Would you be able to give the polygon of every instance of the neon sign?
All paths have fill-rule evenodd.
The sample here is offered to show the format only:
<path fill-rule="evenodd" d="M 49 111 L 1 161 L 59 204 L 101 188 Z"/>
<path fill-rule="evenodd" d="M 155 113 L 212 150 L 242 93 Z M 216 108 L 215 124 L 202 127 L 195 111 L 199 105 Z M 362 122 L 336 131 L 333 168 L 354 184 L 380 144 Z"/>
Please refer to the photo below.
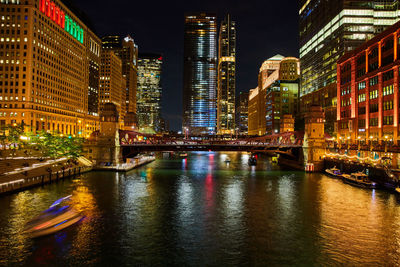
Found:
<path fill-rule="evenodd" d="M 84 32 L 82 28 L 73 20 L 67 15 L 59 7 L 55 5 L 55 3 L 49 0 L 40 0 L 40 5 L 39 7 L 40 11 L 52 20 L 58 25 L 66 31 L 77 40 L 82 43 L 83 43 L 83 38 Z"/>

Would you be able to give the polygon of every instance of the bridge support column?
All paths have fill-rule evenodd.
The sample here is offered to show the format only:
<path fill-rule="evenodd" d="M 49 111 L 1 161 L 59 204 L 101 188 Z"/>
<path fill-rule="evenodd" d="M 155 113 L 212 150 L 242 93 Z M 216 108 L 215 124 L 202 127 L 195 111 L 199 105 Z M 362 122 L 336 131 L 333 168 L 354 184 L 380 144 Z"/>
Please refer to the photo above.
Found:
<path fill-rule="evenodd" d="M 90 158 L 93 160 L 95 165 L 100 166 L 116 166 L 121 163 L 123 163 L 121 149 L 120 145 L 119 130 L 118 113 L 115 105 L 111 103 L 106 103 L 103 108 L 100 114 L 100 130 L 97 135 L 94 141 L 89 142 L 84 148 L 91 151 L 89 159 Z"/>
<path fill-rule="evenodd" d="M 317 172 L 323 170 L 323 164 L 326 145 L 325 141 L 324 124 L 324 112 L 320 106 L 312 106 L 307 114 L 305 114 L 305 131 L 303 144 L 304 162 L 305 171 L 313 172 Z"/>

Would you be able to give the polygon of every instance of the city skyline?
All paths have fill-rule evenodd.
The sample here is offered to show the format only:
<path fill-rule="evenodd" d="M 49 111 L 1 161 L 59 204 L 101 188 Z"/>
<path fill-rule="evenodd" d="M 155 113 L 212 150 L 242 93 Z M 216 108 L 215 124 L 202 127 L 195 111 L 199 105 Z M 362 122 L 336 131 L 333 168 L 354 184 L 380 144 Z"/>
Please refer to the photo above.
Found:
<path fill-rule="evenodd" d="M 0 227 L 0 266 L 86 266 L 164 266 L 251 266 L 255 265 L 300 266 L 400 266 L 399 226 L 400 206 L 400 0 L 319 0 L 243 1 L 235 0 L 183 2 L 139 1 L 122 0 L 117 3 L 99 0 L 0 0 Z"/>
<path fill-rule="evenodd" d="M 185 2 L 172 9 L 165 3 L 160 1 L 149 3 L 140 3 L 138 7 L 150 12 L 137 13 L 133 16 L 129 15 L 130 11 L 118 8 L 124 4 L 129 5 L 128 1 L 122 1 L 119 6 L 103 5 L 96 1 L 89 0 L 74 3 L 77 7 L 85 12 L 95 26 L 96 32 L 99 36 L 119 34 L 124 35 L 130 34 L 137 44 L 140 52 L 162 53 L 164 58 L 163 67 L 163 82 L 162 117 L 169 121 L 171 130 L 181 130 L 182 105 L 170 105 L 174 102 L 182 103 L 183 73 L 183 41 L 184 13 L 191 11 L 209 11 L 217 14 L 218 31 L 222 19 L 229 13 L 238 24 L 237 33 L 238 38 L 237 47 L 237 53 L 236 96 L 241 92 L 245 92 L 256 84 L 258 69 L 262 62 L 276 54 L 298 57 L 299 50 L 298 41 L 298 6 L 289 0 L 278 3 L 257 3 L 253 1 L 243 3 L 227 1 L 220 1 L 216 3 L 212 1 L 194 2 Z M 267 23 L 264 18 L 266 10 L 275 10 L 269 14 L 271 20 L 277 23 Z M 282 32 L 286 32 L 282 38 L 269 38 L 273 36 Z M 276 26 L 282 18 L 284 22 L 278 28 Z M 158 6 L 157 10 L 152 9 L 154 5 Z M 171 12 L 161 12 L 166 9 Z"/>

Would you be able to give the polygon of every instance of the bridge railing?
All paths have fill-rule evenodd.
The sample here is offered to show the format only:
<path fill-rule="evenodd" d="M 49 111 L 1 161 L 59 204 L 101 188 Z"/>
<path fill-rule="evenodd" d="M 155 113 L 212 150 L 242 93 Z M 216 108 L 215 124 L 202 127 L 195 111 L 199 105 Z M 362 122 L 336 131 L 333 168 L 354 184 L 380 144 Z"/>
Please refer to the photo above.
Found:
<path fill-rule="evenodd" d="M 198 139 L 180 139 L 176 137 L 162 137 L 154 135 L 153 137 L 147 136 L 145 140 L 139 141 L 134 141 L 139 134 L 135 132 L 129 132 L 125 131 L 120 140 L 121 145 L 215 145 L 260 146 L 280 146 L 284 147 L 293 146 L 300 146 L 303 144 L 303 140 L 304 132 L 288 132 L 270 135 L 253 137 L 243 138 L 228 140 L 221 138 L 219 139 L 218 137 L 208 138 L 204 140 Z"/>

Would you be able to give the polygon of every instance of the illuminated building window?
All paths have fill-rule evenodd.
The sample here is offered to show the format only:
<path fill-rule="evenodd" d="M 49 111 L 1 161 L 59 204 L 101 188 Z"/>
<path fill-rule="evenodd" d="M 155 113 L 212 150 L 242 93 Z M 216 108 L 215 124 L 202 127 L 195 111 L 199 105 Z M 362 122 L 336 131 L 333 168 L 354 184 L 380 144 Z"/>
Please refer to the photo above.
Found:
<path fill-rule="evenodd" d="M 375 77 L 370 78 L 369 82 L 369 86 L 373 86 L 377 84 L 378 84 L 379 81 L 378 76 L 373 76 Z"/>
<path fill-rule="evenodd" d="M 389 116 L 384 116 L 383 119 L 383 125 L 393 125 L 393 116 L 391 115 Z"/>
<path fill-rule="evenodd" d="M 367 88 L 366 87 L 366 83 L 364 80 L 363 82 L 359 82 L 357 86 L 359 91 L 360 90 Z"/>
<path fill-rule="evenodd" d="M 369 125 L 372 126 L 378 126 L 378 118 L 370 118 L 369 121 Z"/>
<path fill-rule="evenodd" d="M 364 102 L 366 100 L 366 96 L 365 93 L 363 94 L 358 95 L 358 102 Z"/>
<path fill-rule="evenodd" d="M 370 99 L 374 99 L 378 97 L 378 90 L 374 90 L 369 92 L 369 97 Z"/>
<path fill-rule="evenodd" d="M 383 110 L 392 110 L 393 108 L 393 100 L 388 100 L 390 101 L 384 101 L 383 104 Z"/>
<path fill-rule="evenodd" d="M 384 96 L 388 95 L 393 94 L 394 90 L 394 86 L 393 85 L 389 85 L 384 87 L 383 88 L 383 96 Z"/>

